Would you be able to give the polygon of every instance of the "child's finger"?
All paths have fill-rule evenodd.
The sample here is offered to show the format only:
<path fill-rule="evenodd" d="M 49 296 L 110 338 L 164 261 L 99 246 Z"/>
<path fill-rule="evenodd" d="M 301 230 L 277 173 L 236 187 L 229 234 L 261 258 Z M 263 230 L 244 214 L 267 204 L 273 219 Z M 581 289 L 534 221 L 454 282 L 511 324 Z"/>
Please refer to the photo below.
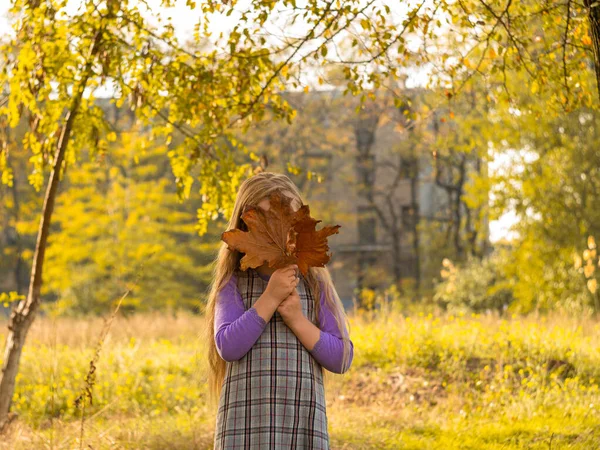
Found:
<path fill-rule="evenodd" d="M 291 272 L 296 273 L 297 269 L 298 269 L 298 265 L 296 264 L 291 264 L 286 267 L 286 271 L 293 271 Z"/>

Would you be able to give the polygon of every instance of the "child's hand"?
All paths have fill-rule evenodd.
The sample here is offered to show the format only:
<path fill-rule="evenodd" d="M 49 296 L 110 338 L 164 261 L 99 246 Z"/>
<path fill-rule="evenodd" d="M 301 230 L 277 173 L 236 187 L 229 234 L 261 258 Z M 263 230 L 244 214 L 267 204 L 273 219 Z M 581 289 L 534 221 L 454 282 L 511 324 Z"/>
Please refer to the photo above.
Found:
<path fill-rule="evenodd" d="M 299 279 L 296 275 L 297 264 L 293 264 L 283 268 L 277 269 L 271 276 L 264 293 L 266 293 L 280 303 L 288 297 L 295 288 L 299 281 Z"/>
<path fill-rule="evenodd" d="M 303 317 L 303 315 L 300 297 L 296 289 L 293 289 L 292 293 L 284 300 L 280 304 L 277 309 L 277 310 L 281 315 L 284 321 L 288 326 L 292 323 L 299 318 Z"/>

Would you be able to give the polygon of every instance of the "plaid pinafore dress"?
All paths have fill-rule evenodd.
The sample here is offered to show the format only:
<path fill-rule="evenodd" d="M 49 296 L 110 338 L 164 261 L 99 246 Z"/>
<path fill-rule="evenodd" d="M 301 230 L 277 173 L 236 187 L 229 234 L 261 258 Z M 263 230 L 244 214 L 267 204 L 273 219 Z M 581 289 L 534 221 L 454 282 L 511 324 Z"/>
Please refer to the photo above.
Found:
<path fill-rule="evenodd" d="M 214 449 L 299 449 L 311 449 L 318 450 L 329 449 L 329 441 L 322 368 L 284 322 L 281 315 L 276 311 L 264 329 L 262 334 L 246 355 L 239 360 L 226 363 L 226 371 L 220 396 L 214 442 Z M 268 283 L 253 268 L 246 271 L 237 271 L 237 285 L 247 311 L 258 300 Z M 314 302 L 304 278 L 300 274 L 300 281 L 297 286 L 304 315 L 316 325 Z"/>

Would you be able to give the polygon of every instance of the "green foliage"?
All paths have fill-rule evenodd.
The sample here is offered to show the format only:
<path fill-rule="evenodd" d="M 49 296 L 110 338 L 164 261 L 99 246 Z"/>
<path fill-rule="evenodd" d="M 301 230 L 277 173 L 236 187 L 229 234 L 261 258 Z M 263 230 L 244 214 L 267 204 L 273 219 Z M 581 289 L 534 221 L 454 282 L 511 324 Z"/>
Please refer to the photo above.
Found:
<path fill-rule="evenodd" d="M 243 167 L 253 156 L 234 136 L 266 118 L 292 120 L 296 112 L 279 93 L 304 83 L 297 76 L 302 64 L 324 61 L 330 55 L 327 50 L 333 37 L 350 30 L 354 22 L 373 14 L 364 33 L 374 55 L 362 64 L 352 64 L 348 75 L 356 89 L 398 71 L 390 64 L 383 74 L 374 66 L 388 62 L 385 53 L 396 40 L 390 31 L 396 26 L 386 19 L 389 9 L 376 4 L 360 10 L 358 0 L 338 7 L 311 1 L 306 8 L 292 8 L 292 22 L 303 23 L 307 31 L 304 37 L 268 43 L 262 33 L 279 12 L 273 3 L 253 2 L 248 11 L 240 11 L 236 1 L 226 5 L 217 2 L 187 3 L 188 7 L 197 9 L 201 18 L 190 43 L 184 46 L 176 36 L 172 20 L 155 14 L 146 3 L 84 1 L 79 9 L 68 10 L 65 1 L 55 0 L 34 3 L 18 0 L 12 6 L 14 35 L 2 48 L 0 85 L 7 87 L 7 100 L 0 103 L 0 113 L 12 127 L 23 117 L 31 117 L 30 126 L 22 143 L 31 156 L 32 169 L 28 180 L 37 190 L 41 190 L 45 171 L 52 162 L 68 118 L 73 122 L 66 159 L 69 166 L 75 163 L 83 150 L 88 149 L 91 155 L 106 152 L 113 132 L 103 112 L 95 103 L 95 94 L 102 89 L 114 92 L 113 102 L 119 107 L 127 106 L 143 124 L 151 126 L 152 138 L 166 142 L 179 198 L 188 198 L 195 180 L 199 181 L 203 204 L 198 213 L 198 232 L 207 233 L 207 221 L 231 212 L 232 198 L 241 179 L 250 173 Z M 234 14 L 238 23 L 226 37 L 212 37 L 207 24 L 217 14 Z M 2 170 L 4 182 L 10 182 L 10 171 L 4 163 L 7 154 L 3 148 Z M 417 19 L 413 16 L 403 24 L 408 26 Z M 364 74 L 360 70 L 373 63 Z M 173 6 L 167 0 L 162 6 Z"/>
<path fill-rule="evenodd" d="M 179 43 L 172 20 L 155 13 L 145 3 L 84 1 L 78 10 L 68 10 L 64 1 L 31 2 L 18 0 L 12 4 L 14 35 L 2 48 L 0 84 L 7 87 L 8 97 L 0 112 L 12 127 L 25 115 L 33 120 L 22 143 L 31 155 L 30 182 L 39 190 L 42 186 L 44 169 L 51 163 L 68 112 L 75 117 L 68 159 L 73 162 L 84 147 L 104 153 L 112 132 L 101 110 L 93 104 L 97 90 L 112 89 L 117 106 L 127 105 L 144 124 L 151 125 L 154 137 L 177 143 L 169 151 L 180 198 L 187 198 L 196 179 L 200 184 L 205 205 L 199 211 L 199 233 L 207 232 L 206 221 L 230 211 L 231 194 L 243 173 L 232 163 L 252 157 L 242 144 L 234 143 L 237 130 L 245 131 L 254 124 L 272 118 L 291 122 L 295 115 L 294 107 L 280 93 L 290 89 L 310 88 L 305 66 L 312 65 L 320 83 L 345 87 L 345 92 L 361 96 L 361 102 L 382 86 L 396 91 L 395 83 L 406 69 L 426 68 L 432 71 L 431 86 L 444 88 L 443 98 L 455 98 L 472 78 L 483 74 L 490 89 L 489 98 L 508 110 L 520 87 L 530 85 L 529 93 L 546 95 L 544 105 L 570 110 L 591 104 L 593 78 L 589 66 L 591 44 L 584 5 L 571 3 L 545 9 L 536 2 L 509 2 L 504 9 L 478 1 L 450 2 L 445 0 L 407 5 L 399 16 L 385 2 L 364 4 L 357 0 L 337 4 L 312 0 L 300 8 L 293 2 L 252 2 L 247 9 L 237 2 L 186 2 L 201 15 L 189 45 Z M 230 33 L 213 37 L 208 29 L 212 18 L 223 14 L 237 21 Z M 280 29 L 282 17 L 303 33 L 288 39 L 266 39 L 265 30 Z M 407 42 L 428 42 L 417 53 Z M 2 168 L 4 182 L 10 183 L 10 168 Z M 172 1 L 162 1 L 164 7 L 174 6 Z M 75 94 L 86 92 L 79 102 Z"/>
<path fill-rule="evenodd" d="M 7 153 L 0 153 L 0 160 L 9 153 L 10 157 L 5 159 L 6 169 L 10 175 L 10 185 L 0 185 L 0 285 L 2 290 L 14 290 L 24 295 L 29 278 L 28 268 L 35 246 L 35 238 L 39 225 L 39 220 L 38 216 L 42 201 L 27 182 L 27 160 L 29 156 L 18 143 L 23 135 L 23 123 L 14 130 L 0 127 L 0 146 L 4 146 Z"/>
<path fill-rule="evenodd" d="M 490 84 L 490 96 L 501 100 L 504 108 L 519 106 L 520 92 L 526 92 L 528 97 L 544 96 L 544 103 L 538 104 L 539 112 L 549 115 L 557 115 L 572 110 L 597 104 L 597 93 L 592 69 L 592 42 L 588 19 L 589 9 L 582 3 L 567 2 L 561 3 L 542 3 L 531 0 L 515 2 L 487 2 L 476 0 L 453 2 L 439 0 L 434 2 L 442 19 L 436 23 L 438 36 L 445 36 L 445 40 L 433 38 L 436 42 L 429 51 L 438 63 L 434 72 L 446 83 L 449 95 L 456 96 L 468 80 L 482 74 Z"/>
<path fill-rule="evenodd" d="M 599 189 L 600 139 L 598 132 L 600 117 L 593 109 L 578 109 L 559 118 L 535 112 L 541 100 L 535 100 L 536 108 L 524 108 L 517 114 L 503 118 L 501 122 L 509 131 L 513 138 L 496 141 L 494 151 L 509 156 L 509 163 L 491 177 L 493 210 L 512 211 L 520 221 L 513 227 L 515 238 L 511 245 L 513 249 L 506 273 L 514 281 L 514 291 L 520 311 L 557 308 L 569 313 L 589 312 L 595 302 L 588 293 L 581 276 L 573 266 L 573 255 L 586 247 L 588 236 L 595 236 L 599 234 L 600 211 L 596 206 Z"/>
<path fill-rule="evenodd" d="M 505 274 L 512 282 L 515 299 L 515 311 L 521 312 L 554 310 L 573 315 L 585 315 L 591 313 L 590 302 L 590 296 L 580 275 L 573 265 L 574 248 L 570 247 L 560 247 L 541 238 L 539 234 L 524 234 L 520 239 L 514 242 L 510 258 L 505 266 Z"/>
<path fill-rule="evenodd" d="M 503 272 L 504 265 L 507 257 L 506 252 L 497 252 L 480 259 L 473 259 L 469 261 L 462 267 L 457 267 L 449 259 L 444 259 L 441 273 L 443 281 L 436 287 L 434 299 L 447 309 L 454 312 L 463 311 L 474 311 L 479 312 L 489 310 L 502 312 L 512 304 L 514 300 L 512 289 Z"/>
<path fill-rule="evenodd" d="M 210 263 L 218 241 L 212 227 L 206 241 L 194 237 L 195 219 L 190 204 L 177 203 L 164 145 L 149 141 L 147 136 L 133 130 L 121 134 L 110 146 L 110 156 L 99 157 L 71 168 L 65 181 L 67 188 L 58 196 L 54 227 L 47 251 L 44 292 L 59 300 L 48 306 L 55 312 L 105 313 L 116 300 L 129 288 L 134 289 L 124 300 L 122 307 L 125 311 L 160 309 L 190 309 L 198 311 L 210 279 Z"/>
<path fill-rule="evenodd" d="M 273 114 L 268 114 L 267 118 L 272 120 L 257 124 L 238 136 L 247 148 L 267 161 L 269 170 L 287 173 L 304 193 L 311 194 L 321 181 L 330 181 L 329 176 L 340 177 L 340 170 L 331 174 L 329 165 L 332 158 L 344 157 L 348 147 L 353 145 L 352 139 L 353 135 L 350 122 L 354 117 L 353 110 L 358 100 L 340 97 L 339 93 L 333 92 L 290 93 L 282 95 L 286 100 L 295 106 L 296 116 L 291 124 L 276 120 Z"/>

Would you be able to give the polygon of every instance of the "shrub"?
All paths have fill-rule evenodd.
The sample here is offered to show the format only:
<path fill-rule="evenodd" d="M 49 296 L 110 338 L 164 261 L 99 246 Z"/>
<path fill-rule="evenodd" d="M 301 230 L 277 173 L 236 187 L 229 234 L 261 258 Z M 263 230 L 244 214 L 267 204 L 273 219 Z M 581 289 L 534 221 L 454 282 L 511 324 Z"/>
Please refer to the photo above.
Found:
<path fill-rule="evenodd" d="M 474 259 L 468 262 L 462 267 L 457 267 L 449 259 L 444 259 L 441 274 L 443 281 L 436 286 L 434 298 L 441 306 L 450 310 L 459 310 L 477 311 L 494 310 L 502 312 L 514 301 L 513 291 L 502 272 L 503 254 L 499 253 L 494 253 L 480 260 Z"/>

